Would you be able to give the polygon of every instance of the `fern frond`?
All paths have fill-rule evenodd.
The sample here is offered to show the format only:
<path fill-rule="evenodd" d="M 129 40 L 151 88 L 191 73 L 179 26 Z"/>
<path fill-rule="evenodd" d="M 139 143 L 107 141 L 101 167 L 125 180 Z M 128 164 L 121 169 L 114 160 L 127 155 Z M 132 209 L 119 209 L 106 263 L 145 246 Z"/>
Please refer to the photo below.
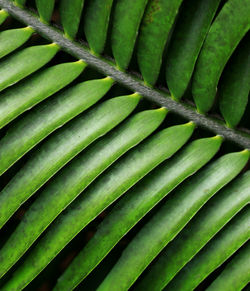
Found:
<path fill-rule="evenodd" d="M 60 272 L 48 274 L 54 278 L 49 290 L 72 290 L 80 284 L 79 290 L 104 290 L 125 291 L 132 287 L 136 290 L 193 290 L 206 279 L 205 287 L 212 291 L 227 285 L 228 290 L 244 288 L 249 280 L 249 265 L 246 257 L 249 252 L 249 221 L 250 175 L 248 169 L 250 143 L 247 100 L 250 86 L 249 79 L 249 1 L 191 0 L 96 0 L 50 1 L 0 0 L 0 225 L 2 237 L 0 244 L 0 291 L 21 291 L 44 270 L 65 256 L 65 250 L 73 250 L 73 243 L 86 231 L 88 239 L 80 243 L 71 260 Z M 101 275 L 96 275 L 110 257 L 114 260 Z M 114 255 L 118 248 L 123 248 L 118 257 Z M 215 273 L 220 266 L 222 272 Z"/>

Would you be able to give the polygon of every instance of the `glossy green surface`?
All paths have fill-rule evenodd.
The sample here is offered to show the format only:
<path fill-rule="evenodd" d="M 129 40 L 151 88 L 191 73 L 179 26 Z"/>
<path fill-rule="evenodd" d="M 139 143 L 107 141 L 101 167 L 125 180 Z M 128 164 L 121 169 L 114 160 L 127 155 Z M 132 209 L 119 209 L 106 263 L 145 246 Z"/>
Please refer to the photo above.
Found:
<path fill-rule="evenodd" d="M 0 25 L 3 23 L 8 16 L 8 13 L 5 11 L 1 9 L 0 10 Z"/>
<path fill-rule="evenodd" d="M 218 88 L 218 94 L 219 98 L 220 110 L 228 126 L 233 128 L 239 123 L 243 115 L 247 105 L 250 88 L 250 53 L 249 49 L 250 45 L 250 35 L 248 35 L 236 50 L 234 54 L 225 68 L 220 82 Z"/>
<path fill-rule="evenodd" d="M 181 4 L 182 0 L 150 0 L 145 11 L 140 29 L 138 40 L 137 56 L 138 60 L 139 67 L 145 82 L 153 86 L 157 80 L 159 74 L 162 61 L 162 57 L 165 45 L 167 41 L 169 34 L 174 22 L 176 16 L 178 12 L 178 9 Z"/>
<path fill-rule="evenodd" d="M 1 264 L 6 270 L 18 260 L 21 255 L 25 252 L 42 232 L 56 217 L 73 200 L 99 175 L 117 159 L 132 147 L 144 139 L 157 128 L 164 119 L 166 115 L 166 110 L 152 110 L 139 113 L 133 116 L 126 122 L 98 141 L 88 149 L 76 157 L 66 168 L 62 169 L 39 196 L 25 215 L 24 219 L 17 228 L 0 252 L 0 258 Z"/>
<path fill-rule="evenodd" d="M 240 41 L 249 29 L 250 27 L 249 17 L 250 13 L 250 0 L 230 0 L 225 4 L 213 23 L 207 36 L 198 59 L 194 73 L 192 88 L 193 97 L 199 112 L 206 112 L 210 110 L 213 104 L 219 79 L 224 68 L 229 58 Z"/>
<path fill-rule="evenodd" d="M 250 175 L 248 167 L 249 152 L 231 153 L 249 147 L 247 128 L 248 70 L 248 32 L 243 36 L 241 28 L 246 12 L 250 15 L 246 0 L 86 0 L 16 0 L 0 0 L 0 5 L 8 14 L 0 10 L 0 120 L 0 278 L 0 291 L 36 290 L 42 288 L 58 291 L 77 289 L 118 291 L 133 290 L 194 290 L 201 283 L 206 288 L 214 282 L 214 289 L 242 289 L 249 279 L 249 267 L 243 245 L 249 237 L 249 215 Z M 212 52 L 214 58 L 208 59 L 203 69 L 206 81 L 202 87 L 211 100 L 210 80 L 216 84 L 214 74 L 218 77 L 215 102 L 205 101 L 214 105 L 211 114 L 201 116 L 192 102 L 192 85 L 203 50 L 206 55 Z M 236 229 L 231 228 L 230 234 L 225 236 L 226 231 L 238 218 Z M 163 104 L 171 110 L 165 119 L 168 109 L 154 109 Z M 206 45 L 212 32 L 214 37 L 210 47 Z M 173 81 L 165 83 L 169 71 Z M 221 111 L 225 117 L 226 125 L 219 115 Z M 139 92 L 130 96 L 112 97 Z M 216 65 L 221 71 L 215 74 Z M 248 216 L 247 225 L 242 221 Z M 191 142 L 184 147 L 190 137 Z"/>
<path fill-rule="evenodd" d="M 32 155 L 28 161 L 12 179 L 1 192 L 0 197 L 0 226 L 2 226 L 20 206 L 23 203 L 61 168 L 86 147 L 96 139 L 109 131 L 127 117 L 135 108 L 139 101 L 138 95 L 128 95 L 110 99 L 89 111 L 85 114 L 83 113 L 60 129 L 54 134 L 49 137 Z M 112 114 L 107 113 L 112 112 Z"/>
<path fill-rule="evenodd" d="M 7 169 L 15 162 L 19 159 L 28 151 L 52 132 L 97 102 L 110 88 L 113 82 L 110 78 L 107 78 L 102 80 L 94 80 L 81 83 L 61 93 L 38 106 L 24 117 L 12 125 L 8 130 L 6 135 L 0 140 L 0 157 L 1 161 L 0 172 L 2 173 Z M 23 134 L 24 130 L 27 134 Z"/>
<path fill-rule="evenodd" d="M 46 22 L 44 23 L 48 23 L 50 22 L 54 7 L 55 1 L 56 0 L 46 0 L 46 4 L 44 0 L 36 0 L 36 7 L 38 11 L 41 21 Z"/>
<path fill-rule="evenodd" d="M 187 146 L 176 156 L 166 161 L 144 178 L 128 192 L 117 204 L 108 216 L 101 224 L 98 228 L 94 236 L 82 251 L 78 255 L 64 273 L 59 279 L 57 284 L 54 290 L 67 290 L 71 289 L 87 276 L 108 253 L 131 228 L 165 196 L 179 184 L 189 176 L 198 170 L 212 158 L 220 146 L 221 140 L 217 138 L 206 138 L 192 142 Z"/>
<path fill-rule="evenodd" d="M 38 103 L 44 100 L 58 91 L 70 83 L 76 78 L 80 75 L 86 66 L 85 62 L 77 61 L 79 62 L 65 63 L 50 67 L 35 74 L 31 77 L 23 82 L 21 82 L 14 86 L 7 89 L 1 94 L 0 103 L 0 129 L 6 125 L 25 111 L 31 108 Z M 65 74 L 65 70 L 67 70 L 67 74 Z M 1 174 L 3 170 L 0 170 Z M 0 167 L 0 169 L 4 166 Z"/>
<path fill-rule="evenodd" d="M 242 290 L 249 283 L 250 279 L 249 270 L 250 272 L 250 242 L 248 241 L 238 252 L 234 258 L 227 264 L 225 268 L 206 290 L 209 291 L 225 290 L 229 291 Z"/>
<path fill-rule="evenodd" d="M 62 25 L 66 36 L 73 39 L 76 35 L 78 31 L 79 26 L 83 7 L 84 3 L 84 0 L 69 0 L 71 1 L 65 0 L 61 0 L 60 3 L 60 16 Z"/>
<path fill-rule="evenodd" d="M 137 36 L 140 23 L 148 0 L 121 0 L 116 2 L 114 13 L 112 33 L 111 38 L 113 55 L 115 59 L 117 66 L 121 69 L 126 69 L 128 66 L 133 53 L 135 43 Z"/>
<path fill-rule="evenodd" d="M 23 6 L 25 5 L 26 1 L 27 0 L 14 0 L 14 3 L 18 6 L 24 7 Z"/>
<path fill-rule="evenodd" d="M 6 30 L 0 32 L 0 58 L 4 57 L 5 56 L 15 50 L 22 45 L 29 39 L 33 32 L 34 32 L 32 28 L 28 27 L 23 28 Z"/>
<path fill-rule="evenodd" d="M 96 54 L 102 54 L 105 44 L 107 35 L 110 16 L 113 0 L 92 0 L 89 4 L 86 10 L 86 13 L 84 21 L 84 31 L 89 45 L 92 52 Z"/>
<path fill-rule="evenodd" d="M 174 29 L 169 47 L 167 51 L 166 60 L 166 79 L 168 87 L 174 99 L 179 100 L 185 92 L 189 84 L 195 65 L 197 59 L 203 43 L 211 24 L 216 11 L 221 0 L 188 0 L 183 3 L 176 25 Z"/>
<path fill-rule="evenodd" d="M 55 221 L 46 234 L 38 243 L 22 265 L 20 269 L 17 269 L 13 278 L 9 283 L 11 287 L 17 290 L 21 289 L 33 279 L 73 238 L 83 228 L 100 213 L 155 167 L 163 161 L 175 153 L 187 140 L 193 132 L 194 126 L 191 122 L 183 125 L 175 126 L 166 129 L 159 132 L 127 153 L 125 156 L 120 159 L 106 172 L 97 179 L 95 183 L 91 184 Z"/>
<path fill-rule="evenodd" d="M 139 290 L 152 290 L 152 288 L 161 289 L 169 283 L 173 278 L 190 259 L 203 248 L 219 230 L 246 205 L 250 202 L 250 171 L 241 176 L 224 188 L 203 207 L 199 212 L 187 225 L 171 243 L 164 249 L 156 262 L 149 269 L 146 275 L 136 288 Z"/>
<path fill-rule="evenodd" d="M 204 279 L 213 271 L 217 268 L 238 250 L 250 237 L 250 206 L 248 205 L 237 215 L 209 242 L 207 246 L 202 249 L 178 274 L 170 283 L 164 290 L 180 290 L 187 291 L 195 289 L 199 284 Z"/>
<path fill-rule="evenodd" d="M 53 58 L 59 49 L 59 47 L 55 44 L 51 44 L 47 45 L 42 45 L 29 47 L 22 50 L 6 58 L 0 62 L 0 91 L 12 85 L 31 74 L 41 68 Z"/>
<path fill-rule="evenodd" d="M 166 201 L 163 206 L 153 217 L 137 234 L 132 240 L 123 252 L 121 256 L 99 287 L 97 291 L 111 290 L 112 286 L 116 286 L 116 290 L 127 290 L 135 281 L 144 270 L 168 243 L 173 239 L 204 204 L 219 190 L 234 178 L 241 171 L 248 161 L 249 155 L 249 151 L 241 151 L 243 152 L 234 153 L 223 156 L 206 167 L 185 183 L 173 193 Z"/>

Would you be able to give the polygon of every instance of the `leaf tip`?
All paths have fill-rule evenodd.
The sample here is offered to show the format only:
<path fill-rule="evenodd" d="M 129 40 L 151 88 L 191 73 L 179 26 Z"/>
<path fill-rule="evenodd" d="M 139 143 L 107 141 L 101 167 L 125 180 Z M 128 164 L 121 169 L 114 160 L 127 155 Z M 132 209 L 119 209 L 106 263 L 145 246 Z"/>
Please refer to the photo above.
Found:
<path fill-rule="evenodd" d="M 102 79 L 104 81 L 111 82 L 113 84 L 115 81 L 112 77 L 108 76 Z"/>
<path fill-rule="evenodd" d="M 219 140 L 222 142 L 223 141 L 223 137 L 221 135 L 217 135 L 213 137 L 210 139 Z"/>
<path fill-rule="evenodd" d="M 49 47 L 55 48 L 59 50 L 60 48 L 60 47 L 57 43 L 53 42 L 53 43 L 46 45 Z"/>
<path fill-rule="evenodd" d="M 196 126 L 196 125 L 193 121 L 189 121 L 189 122 L 185 124 L 185 126 L 189 126 L 193 128 L 197 127 Z"/>
<path fill-rule="evenodd" d="M 27 26 L 21 29 L 24 31 L 28 31 L 26 32 L 34 33 L 35 31 L 31 26 Z"/>
<path fill-rule="evenodd" d="M 140 99 L 143 97 L 137 92 L 134 93 L 129 96 L 131 97 L 135 97 Z"/>
<path fill-rule="evenodd" d="M 79 60 L 74 62 L 74 63 L 83 67 L 84 69 L 88 64 L 81 59 L 79 59 Z"/>
<path fill-rule="evenodd" d="M 7 16 L 8 16 L 8 12 L 5 10 L 4 9 L 0 9 L 0 15 Z"/>
<path fill-rule="evenodd" d="M 250 150 L 246 149 L 245 149 L 239 153 L 242 153 L 240 154 L 246 155 L 249 159 L 250 151 Z"/>

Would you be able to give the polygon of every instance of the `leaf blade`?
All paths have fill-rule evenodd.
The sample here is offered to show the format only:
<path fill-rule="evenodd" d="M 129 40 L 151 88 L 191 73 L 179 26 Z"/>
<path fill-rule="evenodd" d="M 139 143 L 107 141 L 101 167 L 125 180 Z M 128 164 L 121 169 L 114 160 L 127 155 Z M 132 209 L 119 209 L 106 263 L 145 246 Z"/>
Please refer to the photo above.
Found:
<path fill-rule="evenodd" d="M 116 163 L 106 174 L 101 176 L 95 184 L 90 185 L 83 195 L 82 195 L 69 206 L 64 214 L 60 215 L 50 228 L 45 237 L 39 241 L 39 245 L 33 249 L 32 255 L 26 261 L 16 273 L 12 282 L 17 289 L 23 288 L 46 266 L 75 235 L 102 211 L 112 203 L 129 188 L 162 161 L 172 155 L 192 134 L 194 127 L 191 123 L 185 125 L 175 126 L 162 131 L 157 134 L 152 138 L 136 147 L 134 150 L 123 157 L 123 162 Z M 151 155 L 144 155 L 148 151 Z M 170 148 L 165 148 L 167 143 Z M 69 222 L 72 227 L 68 228 Z M 47 249 L 45 257 L 44 250 Z M 178 138 L 175 136 L 178 131 Z M 52 243 L 55 239 L 56 243 Z M 166 141 L 167 136 L 169 141 Z M 175 146 L 179 144 L 178 148 Z M 34 265 L 34 258 L 36 262 Z"/>
<path fill-rule="evenodd" d="M 23 50 L 11 56 L 4 60 L 0 64 L 0 91 L 10 86 L 24 78 L 37 70 L 43 66 L 52 59 L 57 52 L 59 48 L 56 44 L 52 44 L 48 45 L 43 45 L 30 47 Z"/>
<path fill-rule="evenodd" d="M 198 59 L 194 73 L 192 87 L 192 92 L 197 108 L 201 113 L 209 111 L 213 104 L 216 93 L 216 89 L 220 76 L 225 65 L 229 58 L 240 41 L 248 30 L 250 25 L 249 22 L 250 5 L 249 1 L 245 0 L 237 1 L 239 0 L 232 0 L 225 4 L 213 23 L 209 31 Z M 226 22 L 228 26 L 224 26 Z"/>
<path fill-rule="evenodd" d="M 145 82 L 150 85 L 154 85 L 158 78 L 162 61 L 162 57 L 165 45 L 167 41 L 170 31 L 172 27 L 180 5 L 181 5 L 182 0 L 150 0 L 145 12 L 140 29 L 138 40 L 137 56 L 139 67 Z"/>
<path fill-rule="evenodd" d="M 184 150 L 172 159 L 164 163 L 161 167 L 156 169 L 145 177 L 136 185 L 119 201 L 111 212 L 98 228 L 94 236 L 90 241 L 77 256 L 72 263 L 66 270 L 64 274 L 58 280 L 55 290 L 67 290 L 77 286 L 88 274 L 107 254 L 126 233 L 152 208 L 166 195 L 187 177 L 195 172 L 205 164 L 216 152 L 220 145 L 220 140 L 216 138 L 209 138 L 196 141 L 187 146 Z"/>
<path fill-rule="evenodd" d="M 110 290 L 111 286 L 116 286 L 117 290 L 126 290 L 131 286 L 148 265 L 168 243 L 185 225 L 189 220 L 209 198 L 238 174 L 248 161 L 249 155 L 248 151 L 244 151 L 239 153 L 228 154 L 219 159 L 195 175 L 191 181 L 188 181 L 182 186 L 179 192 L 177 188 L 177 195 L 171 195 L 161 209 L 156 214 L 140 231 L 123 252 L 121 257 L 98 288 L 98 291 Z"/>
<path fill-rule="evenodd" d="M 77 33 L 80 22 L 82 10 L 84 5 L 84 0 L 71 0 L 69 6 L 69 1 L 67 0 L 61 0 L 60 3 L 60 12 L 61 20 L 65 34 L 65 35 L 71 39 L 73 39 Z"/>
<path fill-rule="evenodd" d="M 249 239 L 250 235 L 249 224 L 250 226 L 250 209 L 247 205 L 243 210 L 226 225 L 202 251 L 193 258 L 178 274 L 170 283 L 164 290 L 173 290 L 172 287 L 178 287 L 183 288 L 180 290 L 190 290 L 190 288 L 194 288 L 207 276 L 214 270 L 218 267 L 235 252 Z M 195 271 L 196 277 L 192 276 Z"/>
<path fill-rule="evenodd" d="M 174 277 L 183 266 L 185 266 L 192 257 L 209 242 L 209 241 L 219 230 L 223 228 L 225 224 L 245 206 L 250 202 L 250 171 L 241 176 L 220 191 L 217 195 L 210 200 L 188 224 L 168 246 L 164 249 L 159 258 L 152 266 L 142 281 L 138 285 L 137 290 L 150 290 L 150 287 L 155 286 L 155 288 L 163 289 Z M 177 249 L 179 253 L 175 253 Z"/>
<path fill-rule="evenodd" d="M 113 55 L 115 59 L 117 66 L 123 70 L 127 68 L 131 59 L 140 23 L 148 0 L 122 0 L 117 2 L 115 8 L 111 39 Z"/>
<path fill-rule="evenodd" d="M 98 107 L 91 110 L 85 115 L 81 115 L 67 124 L 53 135 L 38 149 L 24 166 L 13 178 L 0 194 L 0 211 L 1 212 L 0 221 L 1 227 L 20 206 L 25 201 L 62 167 L 81 151 L 96 139 L 110 130 L 129 115 L 134 109 L 138 103 L 140 97 L 136 95 L 124 96 L 111 99 L 99 105 Z M 107 112 L 112 112 L 112 114 L 107 114 Z"/>
<path fill-rule="evenodd" d="M 163 120 L 166 114 L 163 110 L 151 110 L 139 113 L 132 117 L 125 123 L 97 142 L 86 151 L 79 155 L 64 169 L 58 173 L 55 177 L 39 196 L 37 200 L 32 205 L 26 214 L 23 220 L 18 226 L 8 241 L 0 251 L 1 269 L 8 270 L 28 248 L 42 232 L 60 213 L 64 209 L 101 173 L 123 154 L 142 140 L 154 130 Z M 16 244 L 17 248 L 13 248 Z"/>

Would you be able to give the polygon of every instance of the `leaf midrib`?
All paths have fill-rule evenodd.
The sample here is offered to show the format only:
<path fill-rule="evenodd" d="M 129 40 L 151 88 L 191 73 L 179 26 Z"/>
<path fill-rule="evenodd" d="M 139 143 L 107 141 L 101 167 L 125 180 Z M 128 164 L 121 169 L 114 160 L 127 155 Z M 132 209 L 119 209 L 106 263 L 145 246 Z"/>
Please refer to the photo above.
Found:
<path fill-rule="evenodd" d="M 225 124 L 208 116 L 202 115 L 196 112 L 195 109 L 185 104 L 176 102 L 175 100 L 171 99 L 169 94 L 158 90 L 150 88 L 144 84 L 141 80 L 137 79 L 129 74 L 121 71 L 113 64 L 102 57 L 93 56 L 87 48 L 80 44 L 66 38 L 61 31 L 51 26 L 42 23 L 38 18 L 27 11 L 18 7 L 8 0 L 0 0 L 0 7 L 5 10 L 11 15 L 28 26 L 30 26 L 38 33 L 48 40 L 58 44 L 62 50 L 68 53 L 78 59 L 81 59 L 94 68 L 105 75 L 109 76 L 122 85 L 135 92 L 137 92 L 144 97 L 160 106 L 165 107 L 169 110 L 181 116 L 190 121 L 193 121 L 196 125 L 206 129 L 216 134 L 221 136 L 225 139 L 231 141 L 241 147 L 248 149 L 250 149 L 250 137 L 248 134 L 228 128 Z"/>

